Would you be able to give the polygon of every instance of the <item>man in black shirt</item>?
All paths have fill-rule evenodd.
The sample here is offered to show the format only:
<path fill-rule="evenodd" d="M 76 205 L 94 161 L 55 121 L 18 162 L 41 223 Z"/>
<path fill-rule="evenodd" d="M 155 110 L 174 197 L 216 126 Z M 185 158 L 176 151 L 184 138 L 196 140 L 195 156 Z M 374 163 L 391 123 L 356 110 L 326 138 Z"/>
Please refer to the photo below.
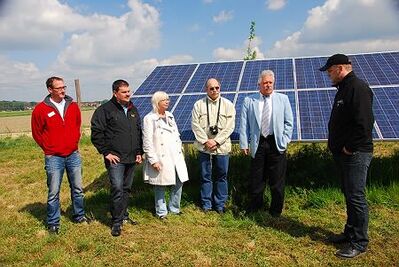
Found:
<path fill-rule="evenodd" d="M 112 84 L 113 95 L 112 99 L 98 108 L 93 115 L 91 122 L 91 141 L 98 151 L 104 158 L 105 165 L 107 169 L 111 185 L 111 204 L 112 226 L 111 234 L 118 237 L 121 233 L 122 223 L 138 224 L 129 217 L 127 209 L 133 180 L 133 174 L 135 163 L 141 163 L 143 151 L 142 146 L 142 132 L 140 119 L 137 108 L 130 102 L 131 93 L 128 82 L 122 80 L 117 80 Z"/>
<path fill-rule="evenodd" d="M 372 132 L 374 120 L 373 112 L 372 108 L 373 96 L 372 90 L 364 81 L 357 78 L 352 70 L 352 66 L 348 56 L 341 54 L 335 54 L 329 58 L 324 66 L 320 68 L 320 71 L 327 71 L 329 77 L 338 90 L 335 97 L 328 126 L 329 133 L 328 142 L 328 146 L 340 171 L 341 187 L 345 197 L 347 212 L 347 221 L 343 233 L 330 237 L 328 240 L 334 243 L 347 243 L 347 246 L 337 251 L 335 256 L 346 258 L 353 258 L 366 251 L 368 243 L 368 209 L 365 192 L 367 173 L 372 157 L 373 148 L 372 137 Z"/>

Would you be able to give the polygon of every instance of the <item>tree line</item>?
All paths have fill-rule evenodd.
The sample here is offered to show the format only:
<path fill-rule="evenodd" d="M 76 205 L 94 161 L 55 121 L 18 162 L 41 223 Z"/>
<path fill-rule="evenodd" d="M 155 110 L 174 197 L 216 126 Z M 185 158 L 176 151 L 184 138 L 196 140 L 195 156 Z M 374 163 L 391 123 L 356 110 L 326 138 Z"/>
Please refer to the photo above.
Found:
<path fill-rule="evenodd" d="M 36 102 L 29 102 L 17 101 L 13 100 L 15 101 L 0 101 L 0 111 L 13 111 L 28 110 L 33 109 L 33 107 L 38 103 Z"/>

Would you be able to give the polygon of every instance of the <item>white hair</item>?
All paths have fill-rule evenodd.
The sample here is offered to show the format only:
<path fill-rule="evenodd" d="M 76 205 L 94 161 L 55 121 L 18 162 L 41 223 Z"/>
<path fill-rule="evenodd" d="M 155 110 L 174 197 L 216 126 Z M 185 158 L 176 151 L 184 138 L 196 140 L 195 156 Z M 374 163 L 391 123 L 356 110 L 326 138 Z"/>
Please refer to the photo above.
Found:
<path fill-rule="evenodd" d="M 159 113 L 159 102 L 166 99 L 169 99 L 169 97 L 167 93 L 163 91 L 158 91 L 154 93 L 151 99 L 152 106 L 155 113 Z"/>
<path fill-rule="evenodd" d="M 275 76 L 273 71 L 271 70 L 263 70 L 260 74 L 258 79 L 258 83 L 259 85 L 263 77 L 267 76 L 271 76 L 273 79 L 274 80 L 275 80 Z"/>

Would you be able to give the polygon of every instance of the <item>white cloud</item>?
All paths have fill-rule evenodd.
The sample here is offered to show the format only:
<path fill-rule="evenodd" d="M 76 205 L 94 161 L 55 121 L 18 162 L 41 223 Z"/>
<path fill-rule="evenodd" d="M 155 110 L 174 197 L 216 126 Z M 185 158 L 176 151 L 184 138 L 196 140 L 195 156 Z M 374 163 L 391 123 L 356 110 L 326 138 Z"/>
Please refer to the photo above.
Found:
<path fill-rule="evenodd" d="M 55 0 L 27 1 L 18 0 L 7 1 L 4 7 L 3 13 L 0 17 L 0 39 L 2 40 L 0 44 L 0 49 L 13 49 L 17 50 L 32 49 L 47 49 L 55 46 L 61 42 L 64 36 L 64 32 L 69 32 L 79 30 L 83 28 L 92 28 L 93 26 L 89 19 L 78 14 L 70 7 Z"/>
<path fill-rule="evenodd" d="M 160 28 L 159 13 L 154 7 L 136 0 L 130 0 L 128 4 L 132 10 L 120 17 L 116 17 L 101 15 L 95 15 L 90 18 L 97 25 L 97 29 L 73 34 L 65 50 L 60 53 L 58 59 L 61 64 L 78 65 L 83 65 L 87 66 L 94 65 L 99 65 L 106 66 L 113 62 L 117 64 L 124 62 L 130 62 L 140 56 L 142 52 L 148 51 L 150 49 L 158 47 L 160 40 L 159 26 Z"/>
<path fill-rule="evenodd" d="M 160 65 L 167 65 L 180 64 L 189 63 L 193 62 L 193 57 L 190 55 L 175 55 L 168 58 L 164 59 L 160 61 Z"/>
<path fill-rule="evenodd" d="M 213 17 L 213 21 L 216 23 L 221 23 L 226 22 L 232 19 L 233 19 L 233 14 L 234 12 L 232 10 L 228 11 L 222 10 L 218 15 L 214 16 Z"/>
<path fill-rule="evenodd" d="M 267 8 L 271 10 L 279 10 L 283 8 L 286 4 L 286 0 L 267 0 L 266 3 Z"/>
<path fill-rule="evenodd" d="M 399 24 L 399 12 L 397 4 L 395 6 L 395 0 L 354 0 L 350 1 L 336 0 L 327 0 L 324 5 L 314 8 L 309 11 L 309 15 L 302 29 L 292 34 L 285 39 L 276 42 L 271 50 L 266 54 L 273 57 L 292 56 L 321 55 L 326 55 L 337 52 L 348 53 L 370 52 L 374 51 L 391 50 L 399 50 L 399 32 L 397 28 Z"/>
<path fill-rule="evenodd" d="M 235 48 L 225 48 L 221 47 L 217 48 L 213 51 L 213 57 L 218 61 L 240 60 L 242 60 L 244 57 L 246 53 L 248 45 L 249 40 L 248 39 L 243 42 L 243 43 L 241 47 Z M 262 43 L 262 39 L 257 36 L 252 40 L 251 46 L 253 51 L 255 51 L 257 55 L 256 59 L 263 59 L 264 55 L 261 51 L 259 47 Z"/>
<path fill-rule="evenodd" d="M 128 0 L 128 5 L 131 10 L 119 17 L 95 14 L 88 16 L 82 16 L 66 4 L 62 4 L 56 0 L 25 1 L 19 0 L 12 0 L 5 7 L 5 16 L 0 16 L 0 40 L 1 38 L 0 49 L 15 50 L 47 49 L 51 48 L 56 49 L 63 45 L 62 41 L 67 41 L 67 47 L 58 55 L 59 64 L 82 65 L 107 65 L 111 61 L 130 61 L 133 57 L 158 46 L 160 42 L 160 25 L 159 12 L 153 7 L 138 0 Z"/>
<path fill-rule="evenodd" d="M 213 57 L 218 61 L 239 60 L 243 59 L 244 55 L 244 53 L 243 49 L 237 48 L 236 49 L 219 47 L 220 48 L 216 48 L 213 52 Z"/>
<path fill-rule="evenodd" d="M 3 56 L 0 56 L 0 94 L 2 97 L 2 99 L 15 100 L 20 100 L 22 95 L 23 96 L 27 94 L 26 90 L 29 90 L 29 94 L 39 95 L 40 97 L 46 93 L 44 84 L 45 78 L 41 75 L 39 70 L 35 64 L 31 62 L 20 62 L 9 59 Z"/>
<path fill-rule="evenodd" d="M 133 79 L 133 85 L 143 78 L 146 72 L 152 70 L 155 66 L 143 61 L 147 53 L 160 45 L 160 24 L 159 11 L 149 4 L 143 3 L 139 0 L 128 0 L 129 11 L 119 17 L 99 14 L 82 15 L 68 5 L 55 0 L 42 0 L 30 1 L 14 0 L 7 2 L 4 13 L 0 18 L 0 49 L 7 51 L 18 49 L 24 51 L 38 49 L 44 49 L 58 55 L 57 59 L 49 66 L 45 66 L 40 70 L 33 63 L 27 62 L 18 63 L 1 60 L 3 68 L 0 75 L 1 83 L 1 99 L 11 99 L 9 94 L 2 91 L 17 84 L 22 88 L 28 88 L 30 93 L 25 95 L 19 94 L 18 99 L 40 101 L 46 92 L 42 90 L 44 80 L 51 75 L 58 75 L 64 77 L 69 86 L 73 86 L 73 79 L 80 78 L 82 88 L 83 101 L 101 99 L 109 94 L 110 83 L 115 79 L 120 78 Z M 33 93 L 32 87 L 39 89 L 38 93 Z M 29 87 L 22 84 L 26 81 Z"/>

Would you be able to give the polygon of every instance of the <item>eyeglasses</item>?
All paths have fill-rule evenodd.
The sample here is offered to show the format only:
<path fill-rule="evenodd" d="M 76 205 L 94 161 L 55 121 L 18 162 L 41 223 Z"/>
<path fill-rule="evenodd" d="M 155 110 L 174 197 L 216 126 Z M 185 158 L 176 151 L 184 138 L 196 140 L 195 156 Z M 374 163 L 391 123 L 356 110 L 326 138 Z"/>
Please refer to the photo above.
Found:
<path fill-rule="evenodd" d="M 211 91 L 215 90 L 219 90 L 221 88 L 218 86 L 214 86 L 216 87 L 209 87 L 210 92 Z"/>
<path fill-rule="evenodd" d="M 54 90 L 63 90 L 61 89 L 66 90 L 67 86 L 66 85 L 64 86 L 52 88 Z"/>

